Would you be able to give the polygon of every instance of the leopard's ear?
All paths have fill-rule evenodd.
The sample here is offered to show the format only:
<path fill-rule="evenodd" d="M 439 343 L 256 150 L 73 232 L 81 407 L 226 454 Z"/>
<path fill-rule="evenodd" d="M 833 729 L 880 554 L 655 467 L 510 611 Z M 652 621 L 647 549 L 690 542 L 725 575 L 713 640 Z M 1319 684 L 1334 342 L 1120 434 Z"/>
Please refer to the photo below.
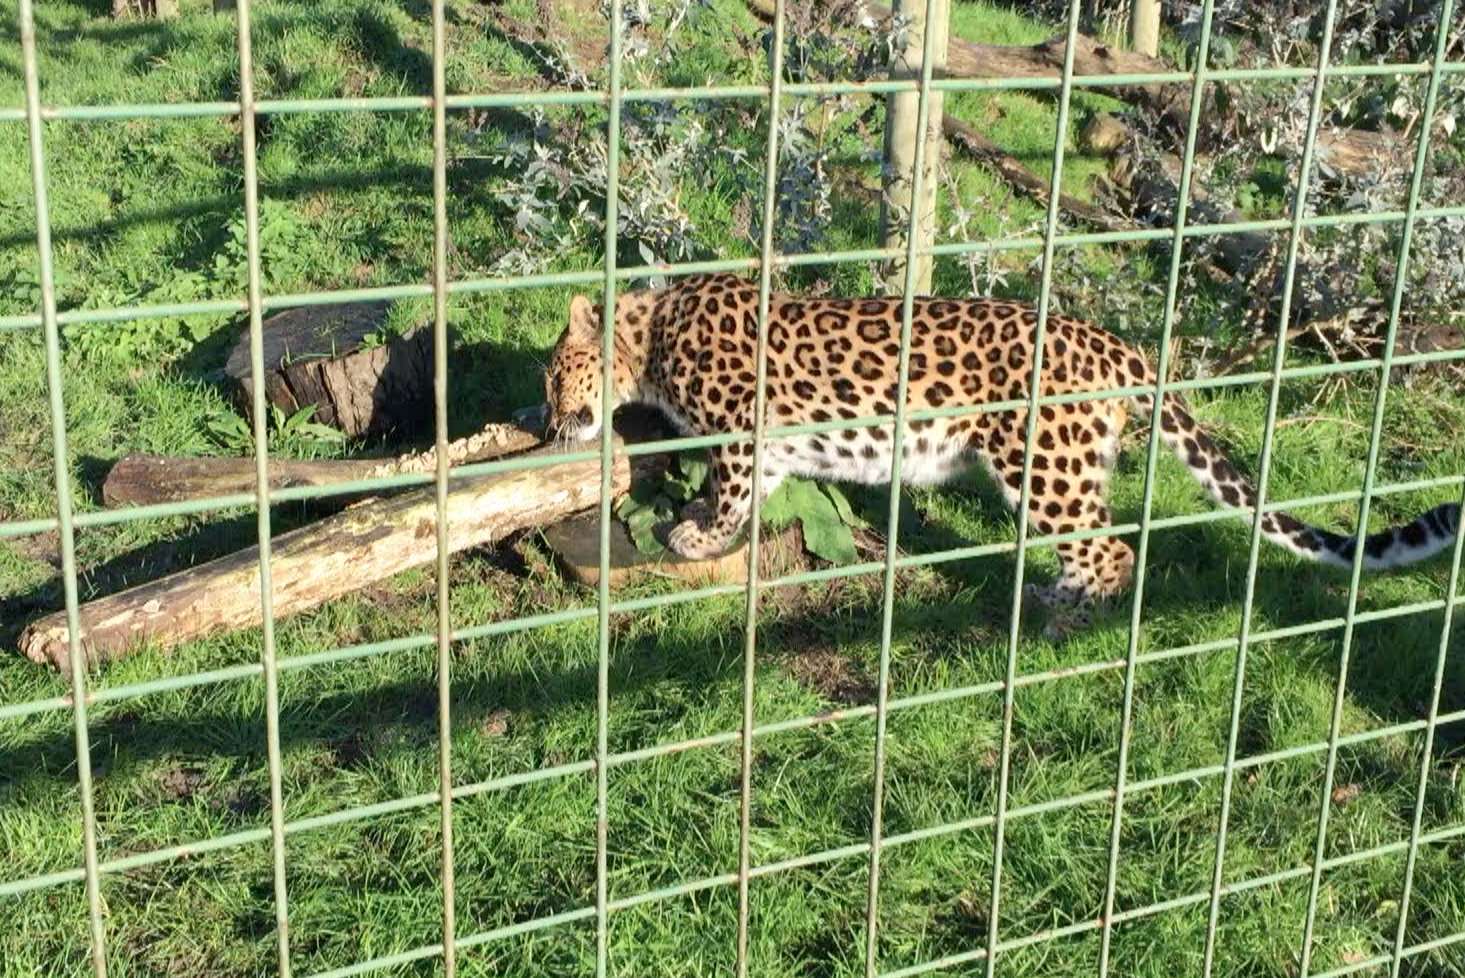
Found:
<path fill-rule="evenodd" d="M 572 339 L 583 342 L 591 342 L 597 339 L 599 335 L 600 318 L 597 307 L 584 295 L 577 294 L 571 299 L 569 322 L 567 333 Z"/>

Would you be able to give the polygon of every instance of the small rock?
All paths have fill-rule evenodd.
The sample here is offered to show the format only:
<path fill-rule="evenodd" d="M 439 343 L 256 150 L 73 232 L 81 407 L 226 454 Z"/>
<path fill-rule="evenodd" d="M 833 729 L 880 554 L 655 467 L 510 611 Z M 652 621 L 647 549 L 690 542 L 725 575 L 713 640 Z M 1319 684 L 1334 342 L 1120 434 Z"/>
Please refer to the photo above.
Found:
<path fill-rule="evenodd" d="M 613 518 L 610 537 L 610 585 L 614 589 L 646 576 L 675 577 L 697 586 L 745 583 L 747 567 L 746 544 L 724 555 L 706 560 L 687 560 L 669 552 L 663 557 L 647 556 L 637 549 L 622 522 Z M 595 587 L 599 581 L 599 521 L 597 512 L 592 511 L 563 521 L 542 531 L 544 538 L 570 576 L 582 584 Z"/>
<path fill-rule="evenodd" d="M 489 713 L 484 719 L 480 727 L 482 733 L 487 736 L 494 737 L 504 737 L 508 732 L 511 713 L 508 709 L 498 708 Z"/>
<path fill-rule="evenodd" d="M 1079 145 L 1087 153 L 1102 156 L 1108 156 L 1125 145 L 1129 138 L 1129 130 L 1118 120 L 1107 112 L 1093 115 L 1079 132 Z"/>

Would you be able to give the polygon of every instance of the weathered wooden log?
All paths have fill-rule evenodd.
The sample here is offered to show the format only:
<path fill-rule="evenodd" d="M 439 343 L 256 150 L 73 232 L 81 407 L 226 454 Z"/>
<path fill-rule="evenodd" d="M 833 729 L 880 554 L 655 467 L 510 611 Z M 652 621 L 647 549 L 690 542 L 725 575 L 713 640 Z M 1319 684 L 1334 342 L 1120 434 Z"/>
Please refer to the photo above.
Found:
<path fill-rule="evenodd" d="M 433 331 L 422 327 L 383 344 L 370 341 L 386 323 L 387 305 L 376 301 L 293 308 L 265 320 L 263 338 L 265 401 L 289 414 L 309 405 L 315 405 L 313 420 L 337 428 L 349 436 L 375 435 L 419 426 L 431 416 Z M 234 382 L 237 402 L 247 417 L 252 417 L 253 403 L 249 339 L 246 333 L 230 353 L 223 372 Z"/>
<path fill-rule="evenodd" d="M 109 507 L 149 504 L 254 492 L 256 477 L 255 461 L 251 458 L 188 457 L 129 455 L 118 461 L 109 472 L 101 490 L 104 504 Z M 363 459 L 304 461 L 270 459 L 269 480 L 271 490 L 301 486 L 326 486 L 336 483 L 399 474 L 433 472 L 436 464 L 433 450 L 389 459 Z M 541 443 L 541 433 L 508 423 L 491 423 L 472 436 L 449 443 L 449 463 L 456 465 L 484 461 L 529 449 Z M 352 498 L 345 495 L 338 497 L 343 502 Z"/>
<path fill-rule="evenodd" d="M 952 36 L 949 41 L 945 69 L 935 77 L 960 78 L 1007 78 L 1060 79 L 1065 56 L 1066 38 L 1058 36 L 1031 46 L 984 44 Z M 1351 177 L 1367 176 L 1377 171 L 1381 156 L 1398 160 L 1405 154 L 1392 135 L 1344 128 L 1336 128 L 1319 132 L 1318 157 L 1336 172 Z M 1188 126 L 1191 85 L 1182 82 L 1104 87 L 1103 93 L 1133 105 L 1145 107 L 1155 114 L 1161 126 L 1180 146 Z M 1118 49 L 1081 33 L 1075 41 L 1074 74 L 1082 76 L 1172 73 L 1178 69 L 1164 59 Z M 1228 115 L 1218 110 L 1214 94 L 1222 87 L 1213 82 L 1204 94 L 1197 147 L 1204 150 L 1215 145 L 1224 134 L 1220 124 Z M 774 12 L 773 0 L 747 0 L 752 13 L 769 22 Z M 891 17 L 891 8 L 877 2 L 865 2 L 864 9 L 877 20 Z M 812 0 L 793 0 L 792 7 Z"/>
<path fill-rule="evenodd" d="M 369 583 L 433 561 L 436 553 L 436 503 L 434 486 L 359 505 L 272 540 L 273 605 L 276 619 L 305 611 Z M 81 606 L 81 643 L 91 664 L 118 659 L 145 642 L 166 649 L 216 633 L 259 625 L 262 619 L 257 546 Z M 485 545 L 520 529 L 548 524 L 599 502 L 600 468 L 598 459 L 531 470 L 470 478 L 450 485 L 447 510 L 450 548 L 454 551 Z M 68 660 L 68 629 L 64 611 L 33 622 L 23 633 L 18 646 L 30 660 L 63 668 Z M 624 454 L 617 456 L 612 475 L 612 490 L 619 495 L 630 486 L 630 467 Z M 561 446 L 536 450 L 535 455 L 561 453 Z"/>

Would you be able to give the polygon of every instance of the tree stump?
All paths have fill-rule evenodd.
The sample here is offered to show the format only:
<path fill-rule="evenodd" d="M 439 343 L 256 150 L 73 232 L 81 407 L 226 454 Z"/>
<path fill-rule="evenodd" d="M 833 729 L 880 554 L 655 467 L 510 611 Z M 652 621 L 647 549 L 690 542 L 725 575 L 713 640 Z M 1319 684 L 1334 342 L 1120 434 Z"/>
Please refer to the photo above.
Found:
<path fill-rule="evenodd" d="M 349 437 L 373 436 L 424 425 L 431 417 L 433 331 L 420 326 L 402 337 L 375 346 L 367 340 L 383 326 L 388 309 L 386 303 L 349 303 L 293 309 L 264 321 L 265 400 L 288 414 L 314 404 L 314 420 L 337 428 Z M 228 357 L 224 373 L 232 380 L 242 411 L 252 419 L 253 385 L 250 373 L 249 338 L 246 331 Z"/>

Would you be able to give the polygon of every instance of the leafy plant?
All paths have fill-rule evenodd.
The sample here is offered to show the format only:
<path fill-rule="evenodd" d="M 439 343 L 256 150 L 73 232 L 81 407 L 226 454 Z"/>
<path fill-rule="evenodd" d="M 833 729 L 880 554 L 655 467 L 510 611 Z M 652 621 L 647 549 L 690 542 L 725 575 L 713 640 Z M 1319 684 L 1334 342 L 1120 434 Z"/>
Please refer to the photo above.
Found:
<path fill-rule="evenodd" d="M 138 272 L 126 286 L 111 288 L 86 287 L 86 305 L 106 307 L 173 305 L 224 299 L 242 299 L 248 285 L 247 232 L 242 215 L 228 222 L 226 239 L 207 264 L 185 271 L 169 269 L 161 282 L 148 272 Z M 163 316 L 101 324 L 83 324 L 63 328 L 68 347 L 86 356 L 120 355 L 126 358 L 176 357 L 238 319 L 237 312 Z M 303 281 L 309 268 L 308 230 L 286 203 L 265 199 L 260 206 L 261 275 L 265 291 L 277 291 Z M 59 276 L 58 287 L 64 301 L 70 298 L 69 283 Z"/>
<path fill-rule="evenodd" d="M 314 420 L 316 405 L 309 404 L 287 415 L 279 406 L 269 405 L 269 447 L 271 452 L 295 457 L 316 455 L 345 443 L 346 437 L 341 431 Z M 252 426 L 243 418 L 230 410 L 210 416 L 205 423 L 210 434 L 220 449 L 235 455 L 251 455 L 255 450 Z"/>
<path fill-rule="evenodd" d="M 837 564 L 853 562 L 857 557 L 852 528 L 865 525 L 854 512 L 845 496 L 834 486 L 797 478 L 786 478 L 760 508 L 763 523 L 778 531 L 799 522 L 807 549 L 818 558 Z M 670 554 L 655 534 L 656 527 L 679 520 L 681 507 L 695 498 L 706 482 L 708 465 L 700 452 L 678 454 L 673 465 L 661 479 L 640 482 L 617 504 L 616 515 L 623 521 L 637 549 L 646 556 L 663 557 Z"/>

